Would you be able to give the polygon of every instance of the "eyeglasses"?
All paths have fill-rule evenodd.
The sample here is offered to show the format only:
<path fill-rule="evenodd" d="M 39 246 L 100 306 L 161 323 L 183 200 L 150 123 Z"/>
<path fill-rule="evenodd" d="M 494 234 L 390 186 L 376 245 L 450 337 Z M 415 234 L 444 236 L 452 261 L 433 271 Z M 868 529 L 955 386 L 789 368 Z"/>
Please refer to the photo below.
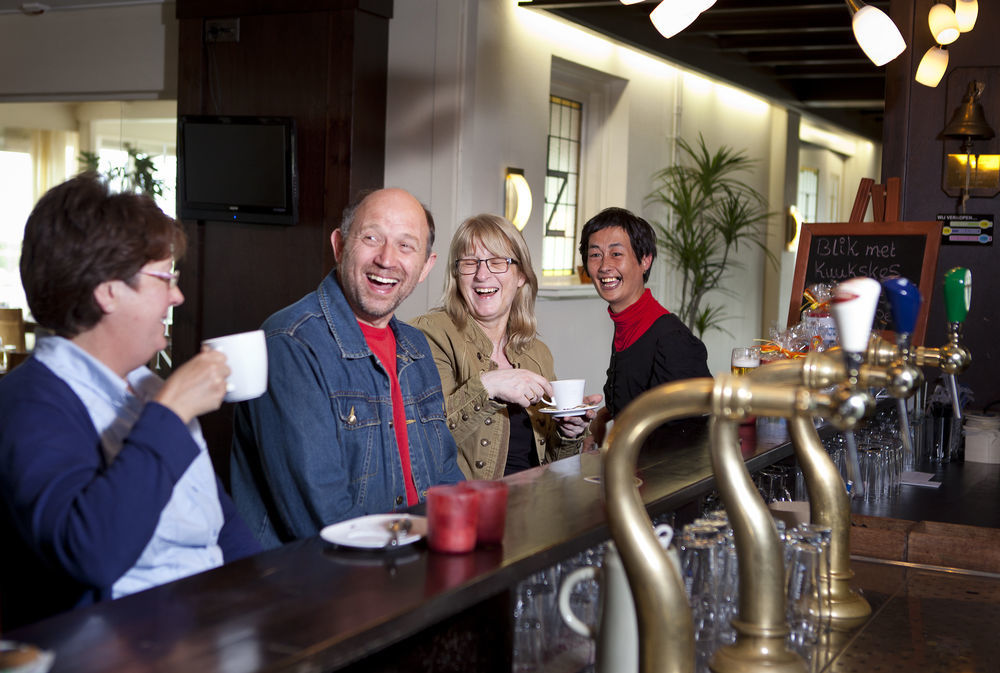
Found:
<path fill-rule="evenodd" d="M 494 257 L 486 259 L 466 258 L 457 259 L 455 263 L 456 269 L 460 275 L 472 275 L 478 272 L 480 264 L 485 263 L 488 270 L 492 273 L 505 273 L 511 264 L 517 264 L 518 262 L 511 258 Z"/>
<path fill-rule="evenodd" d="M 169 287 L 173 288 L 177 287 L 180 276 L 180 271 L 168 272 L 158 271 L 140 270 L 139 273 L 160 279 L 168 283 Z"/>

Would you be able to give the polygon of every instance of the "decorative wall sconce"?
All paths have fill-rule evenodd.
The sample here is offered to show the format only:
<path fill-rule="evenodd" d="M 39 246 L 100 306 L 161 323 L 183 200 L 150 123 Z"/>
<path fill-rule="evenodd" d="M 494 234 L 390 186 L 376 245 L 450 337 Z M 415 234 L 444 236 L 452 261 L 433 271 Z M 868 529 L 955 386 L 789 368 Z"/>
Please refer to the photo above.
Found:
<path fill-rule="evenodd" d="M 649 15 L 651 21 L 658 32 L 666 38 L 670 38 L 686 28 L 703 12 L 715 4 L 715 0 L 662 0 Z"/>
<path fill-rule="evenodd" d="M 522 169 L 508 167 L 505 178 L 505 216 L 519 231 L 523 230 L 528 221 L 532 207 L 532 198 L 531 191 Z"/>
<path fill-rule="evenodd" d="M 959 25 L 954 11 L 946 4 L 942 2 L 938 2 L 931 7 L 928 16 L 928 22 L 932 35 L 937 43 L 941 45 L 945 45 L 953 43 L 960 35 Z"/>
<path fill-rule="evenodd" d="M 962 139 L 961 154 L 946 154 L 943 188 L 951 196 L 958 194 L 960 209 L 964 215 L 967 200 L 971 196 L 993 196 L 1000 192 L 1000 155 L 972 154 L 973 140 L 988 140 L 994 138 L 995 132 L 986 120 L 983 107 L 979 100 L 986 86 L 983 82 L 974 80 L 969 83 L 961 104 L 955 111 L 951 120 L 939 135 L 943 139 Z"/>
<path fill-rule="evenodd" d="M 947 49 L 940 45 L 935 45 L 926 52 L 919 63 L 915 76 L 915 80 L 919 83 L 932 88 L 936 87 L 942 78 L 947 68 L 949 60 L 949 55 Z"/>
<path fill-rule="evenodd" d="M 971 31 L 975 25 L 978 14 L 978 0 L 956 0 L 955 7 L 955 13 L 960 32 L 965 33 Z"/>
<path fill-rule="evenodd" d="M 852 28 L 857 42 L 868 58 L 877 66 L 882 66 L 899 56 L 905 49 L 906 45 L 900 32 L 892 20 L 883 12 L 877 8 L 866 4 L 860 0 L 845 0 L 852 15 Z"/>

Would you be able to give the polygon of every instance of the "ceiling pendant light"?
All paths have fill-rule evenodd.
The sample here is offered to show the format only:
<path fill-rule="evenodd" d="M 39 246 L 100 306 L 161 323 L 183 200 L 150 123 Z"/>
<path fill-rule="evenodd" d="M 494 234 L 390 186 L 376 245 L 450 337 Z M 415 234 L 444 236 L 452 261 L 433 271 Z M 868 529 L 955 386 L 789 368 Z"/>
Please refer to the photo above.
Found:
<path fill-rule="evenodd" d="M 935 45 L 928 50 L 922 58 L 918 66 L 915 76 L 915 80 L 919 83 L 932 88 L 937 86 L 941 80 L 948 66 L 949 56 L 947 49 L 939 45 Z"/>
<path fill-rule="evenodd" d="M 978 0 L 956 0 L 955 7 L 955 13 L 960 33 L 965 33 L 971 31 L 975 25 L 978 14 Z"/>
<path fill-rule="evenodd" d="M 881 66 L 889 62 L 901 54 L 906 48 L 905 41 L 893 21 L 883 12 L 877 8 L 866 4 L 860 0 L 845 0 L 852 15 L 852 28 L 857 42 L 869 59 L 877 66 Z"/>
<path fill-rule="evenodd" d="M 626 5 L 630 5 L 638 3 L 644 1 L 642 0 L 620 0 L 621 4 Z"/>
<path fill-rule="evenodd" d="M 960 33 L 958 22 L 954 11 L 947 5 L 939 1 L 931 7 L 928 17 L 928 22 L 932 35 L 938 44 L 943 45 L 951 44 L 959 37 Z"/>
<path fill-rule="evenodd" d="M 649 18 L 658 32 L 666 38 L 670 38 L 686 28 L 704 11 L 714 5 L 716 0 L 662 0 L 650 14 Z"/>

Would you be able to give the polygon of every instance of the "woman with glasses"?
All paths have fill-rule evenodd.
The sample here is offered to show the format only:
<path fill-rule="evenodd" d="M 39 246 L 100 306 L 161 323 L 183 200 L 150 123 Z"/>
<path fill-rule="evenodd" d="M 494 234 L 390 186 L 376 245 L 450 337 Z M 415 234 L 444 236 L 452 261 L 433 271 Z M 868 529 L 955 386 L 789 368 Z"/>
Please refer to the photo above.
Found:
<path fill-rule="evenodd" d="M 52 335 L 38 337 L 33 356 L 0 381 L 0 540 L 0 615 L 7 630 L 87 603 L 123 596 L 221 565 L 260 549 L 216 479 L 197 417 L 221 406 L 229 371 L 222 353 L 204 350 L 163 381 L 144 365 L 166 345 L 164 324 L 171 308 L 184 301 L 172 265 L 185 249 L 184 231 L 147 196 L 108 193 L 107 186 L 92 174 L 79 176 L 48 191 L 33 209 L 25 228 L 20 269 L 28 304 L 37 323 Z"/>
<path fill-rule="evenodd" d="M 426 334 L 440 373 L 447 406 L 448 423 L 459 449 L 459 465 L 469 479 L 494 479 L 578 452 L 593 411 L 556 419 L 541 412 L 541 397 L 553 394 L 549 381 L 555 378 L 552 354 L 537 337 L 534 311 L 537 283 L 527 246 L 521 234 L 508 220 L 495 215 L 483 214 L 467 219 L 457 230 L 450 246 L 443 306 L 413 321 Z M 602 396 L 596 394 L 583 400 L 589 405 L 598 404 Z"/>

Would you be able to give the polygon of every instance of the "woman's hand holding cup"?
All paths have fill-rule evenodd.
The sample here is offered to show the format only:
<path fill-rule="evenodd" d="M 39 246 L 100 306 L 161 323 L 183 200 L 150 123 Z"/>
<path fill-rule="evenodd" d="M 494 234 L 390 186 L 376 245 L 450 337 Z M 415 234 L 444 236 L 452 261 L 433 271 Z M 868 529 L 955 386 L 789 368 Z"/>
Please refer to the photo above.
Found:
<path fill-rule="evenodd" d="M 552 395 L 552 387 L 548 380 L 539 374 L 525 369 L 497 369 L 491 371 L 483 372 L 480 377 L 489 397 L 493 399 L 515 404 L 525 407 L 529 407 L 538 402 L 545 395 Z"/>
<path fill-rule="evenodd" d="M 176 370 L 166 381 L 154 400 L 170 409 L 182 419 L 186 424 L 196 417 L 219 408 L 226 393 L 227 381 L 230 371 L 225 354 L 204 346 L 201 352 Z"/>
<path fill-rule="evenodd" d="M 593 409 L 589 409 L 580 415 L 564 416 L 557 417 L 553 420 L 558 424 L 561 434 L 568 439 L 572 439 L 577 437 L 583 433 L 591 422 L 597 416 L 597 411 Z M 582 403 L 586 406 L 594 406 L 600 403 L 603 399 L 603 394 L 592 394 L 584 397 Z"/>

